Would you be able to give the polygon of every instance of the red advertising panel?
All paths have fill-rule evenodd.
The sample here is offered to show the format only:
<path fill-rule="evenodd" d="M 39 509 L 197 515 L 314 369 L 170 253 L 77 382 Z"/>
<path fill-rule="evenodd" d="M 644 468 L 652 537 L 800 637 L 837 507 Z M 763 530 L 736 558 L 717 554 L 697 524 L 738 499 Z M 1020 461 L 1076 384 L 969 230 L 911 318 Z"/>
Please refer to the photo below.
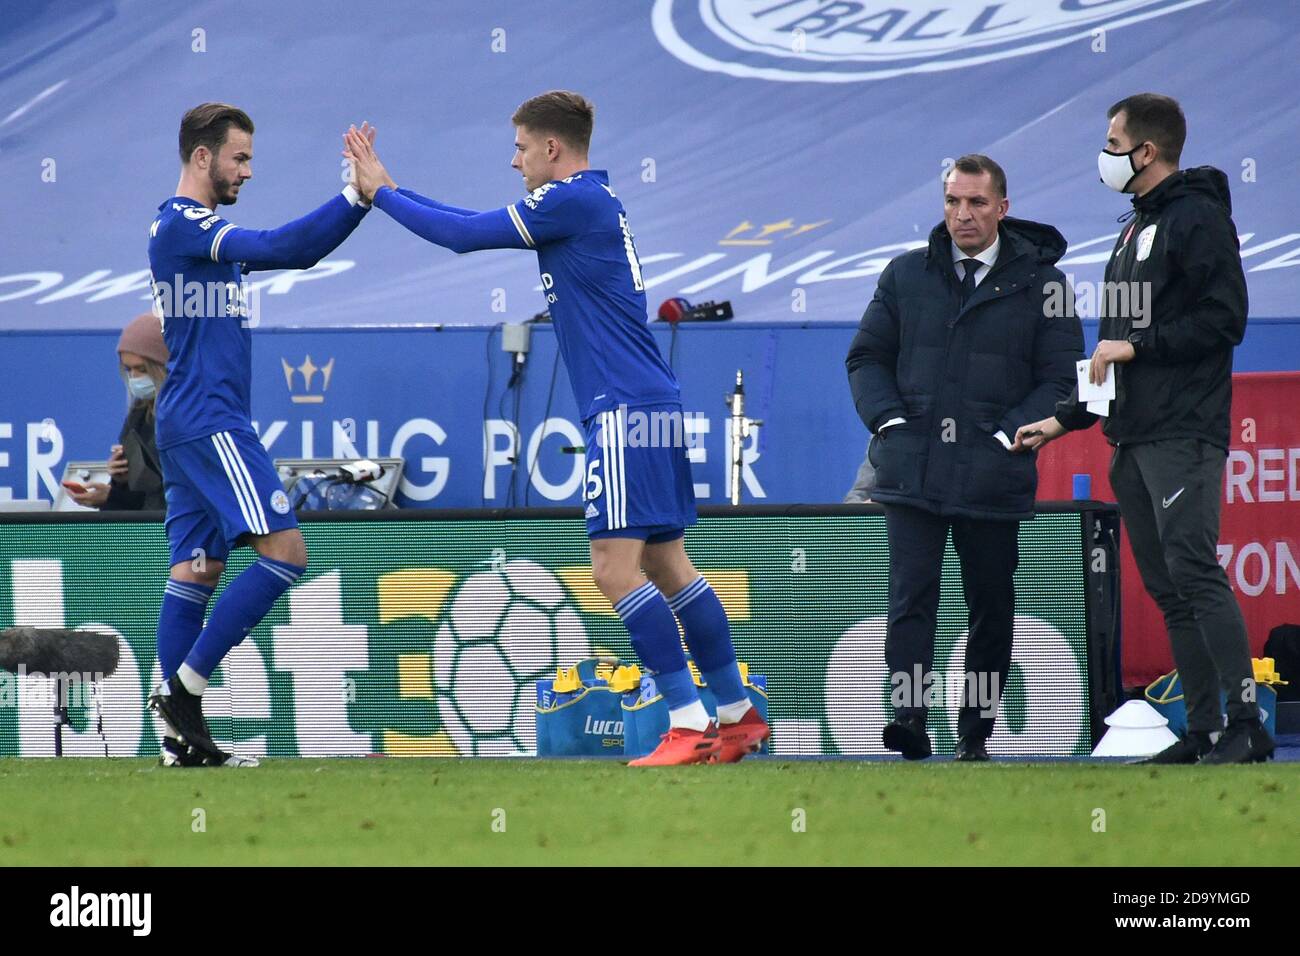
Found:
<path fill-rule="evenodd" d="M 1280 623 L 1300 623 L 1300 372 L 1271 372 L 1234 374 L 1231 447 L 1224 480 L 1219 558 L 1245 615 L 1253 655 L 1259 656 L 1270 629 Z M 1126 687 L 1145 683 L 1174 668 L 1162 616 L 1142 586 L 1126 537 L 1122 548 L 1123 670 Z M 1039 455 L 1039 499 L 1072 498 L 1073 475 L 1090 474 L 1092 498 L 1115 501 L 1107 474 L 1111 450 L 1098 427 L 1057 440 Z"/>

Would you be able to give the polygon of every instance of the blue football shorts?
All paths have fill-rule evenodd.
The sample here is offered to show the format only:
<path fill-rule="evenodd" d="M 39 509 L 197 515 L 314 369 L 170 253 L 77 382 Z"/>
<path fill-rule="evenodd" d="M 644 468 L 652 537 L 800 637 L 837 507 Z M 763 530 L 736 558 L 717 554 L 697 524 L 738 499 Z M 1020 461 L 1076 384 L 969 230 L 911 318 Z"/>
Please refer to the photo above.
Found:
<path fill-rule="evenodd" d="M 172 565 L 193 561 L 202 554 L 207 560 L 224 562 L 231 550 L 247 536 L 263 535 L 299 526 L 270 457 L 252 429 L 221 432 L 160 450 L 167 510 L 165 523 Z"/>
<path fill-rule="evenodd" d="M 682 537 L 685 528 L 696 523 L 697 518 L 684 421 L 679 403 L 630 408 L 624 407 L 598 414 L 585 423 L 587 472 L 583 502 L 589 538 L 630 537 L 656 543 Z"/>

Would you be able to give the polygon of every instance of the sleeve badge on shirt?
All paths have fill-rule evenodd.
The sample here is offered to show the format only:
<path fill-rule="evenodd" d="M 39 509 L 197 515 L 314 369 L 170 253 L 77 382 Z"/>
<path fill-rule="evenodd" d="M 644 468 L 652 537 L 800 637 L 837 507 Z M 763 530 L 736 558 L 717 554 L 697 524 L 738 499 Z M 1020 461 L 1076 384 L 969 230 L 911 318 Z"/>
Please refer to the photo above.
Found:
<path fill-rule="evenodd" d="M 1150 255 L 1154 242 L 1158 228 L 1157 224 L 1152 224 L 1143 230 L 1138 236 L 1136 254 L 1136 261 L 1145 261 Z"/>

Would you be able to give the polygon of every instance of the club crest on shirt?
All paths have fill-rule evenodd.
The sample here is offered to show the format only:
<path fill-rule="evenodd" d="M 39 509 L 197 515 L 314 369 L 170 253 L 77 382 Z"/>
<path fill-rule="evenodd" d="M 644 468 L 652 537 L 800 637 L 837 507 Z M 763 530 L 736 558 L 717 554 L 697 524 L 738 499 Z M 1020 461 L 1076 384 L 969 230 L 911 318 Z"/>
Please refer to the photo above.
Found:
<path fill-rule="evenodd" d="M 556 182 L 549 182 L 532 191 L 524 200 L 525 205 L 531 209 L 536 209 L 546 194 L 558 185 Z"/>
<path fill-rule="evenodd" d="M 201 206 L 195 207 L 184 207 L 182 211 L 184 216 L 188 219 L 193 220 L 199 220 L 213 215 L 212 210 Z"/>
<path fill-rule="evenodd" d="M 1150 255 L 1154 242 L 1157 230 L 1157 224 L 1152 224 L 1144 229 L 1137 237 L 1136 261 L 1145 261 Z"/>
<path fill-rule="evenodd" d="M 272 509 L 277 513 L 283 515 L 288 513 L 290 509 L 289 501 L 286 493 L 282 490 L 275 490 L 270 497 L 270 504 Z"/>

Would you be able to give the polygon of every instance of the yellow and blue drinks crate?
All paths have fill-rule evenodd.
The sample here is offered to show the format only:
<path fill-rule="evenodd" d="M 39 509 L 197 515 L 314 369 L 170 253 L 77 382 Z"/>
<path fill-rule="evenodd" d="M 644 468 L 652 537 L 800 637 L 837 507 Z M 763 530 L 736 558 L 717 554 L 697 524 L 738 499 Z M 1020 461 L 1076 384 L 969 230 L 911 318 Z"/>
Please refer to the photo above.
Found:
<path fill-rule="evenodd" d="M 626 670 L 617 660 L 590 658 L 569 667 L 560 667 L 554 679 L 541 679 L 536 682 L 536 723 L 537 753 L 538 757 L 622 755 L 624 746 L 623 720 L 620 707 L 622 692 L 609 683 L 616 670 L 620 672 L 619 688 L 627 683 Z"/>
<path fill-rule="evenodd" d="M 622 755 L 632 759 L 651 752 L 669 728 L 668 708 L 651 675 L 642 673 L 636 665 L 626 665 L 616 660 L 591 658 L 570 667 L 560 667 L 555 678 L 536 681 L 536 727 L 538 757 Z M 752 703 L 766 721 L 767 717 L 766 677 L 750 674 L 746 663 L 740 663 L 741 676 Z M 716 720 L 716 701 L 692 661 L 687 661 L 702 702 L 710 717 Z M 769 745 L 765 742 L 761 752 L 766 753 Z"/>
<path fill-rule="evenodd" d="M 1178 671 L 1174 670 L 1152 682 L 1145 690 L 1146 699 L 1168 722 L 1168 729 L 1180 737 L 1187 729 L 1186 707 Z M 1276 734 L 1277 693 L 1274 687 L 1289 683 L 1282 680 L 1276 670 L 1274 658 L 1252 659 L 1253 672 L 1256 688 L 1256 698 L 1260 711 L 1261 722 L 1271 736 Z M 1220 692 L 1220 708 L 1226 704 L 1226 696 Z"/>

